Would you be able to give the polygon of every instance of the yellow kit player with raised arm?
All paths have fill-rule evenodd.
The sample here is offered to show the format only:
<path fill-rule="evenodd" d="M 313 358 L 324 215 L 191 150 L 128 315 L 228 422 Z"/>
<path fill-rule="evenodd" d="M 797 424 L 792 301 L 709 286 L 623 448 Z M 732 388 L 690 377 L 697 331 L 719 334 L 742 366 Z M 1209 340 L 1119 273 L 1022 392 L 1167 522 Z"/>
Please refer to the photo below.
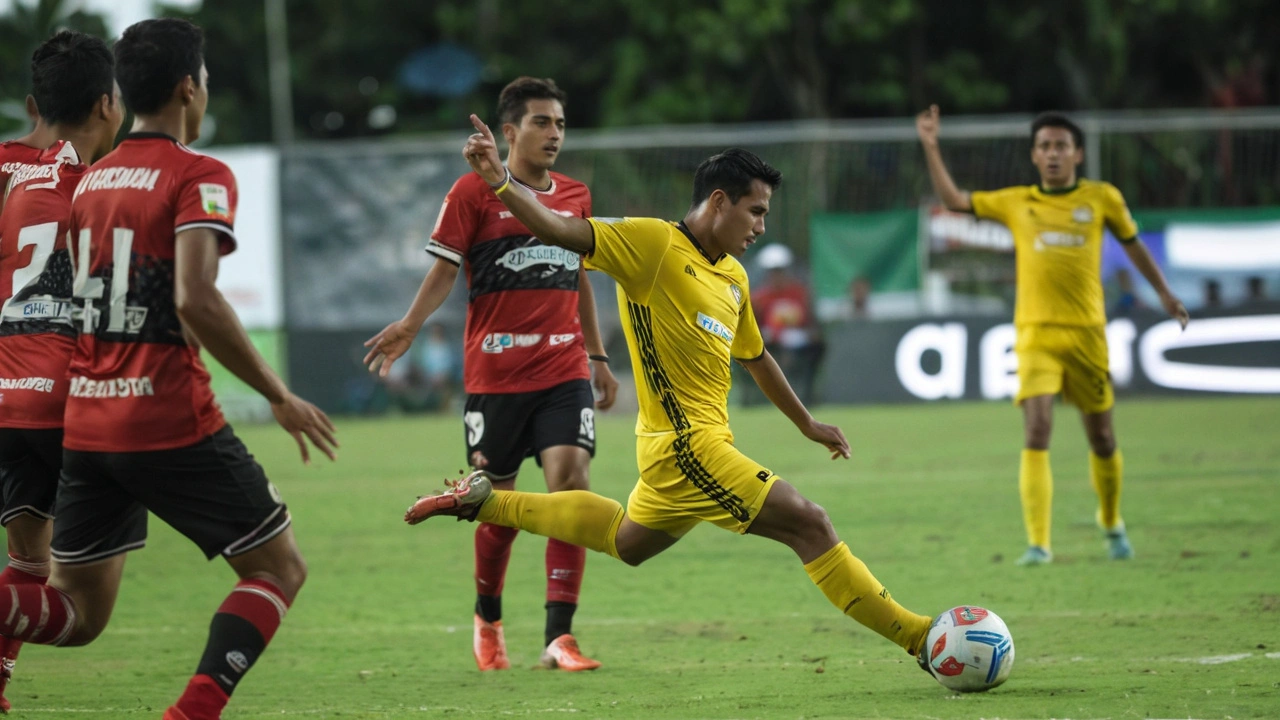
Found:
<path fill-rule="evenodd" d="M 606 272 L 618 282 L 620 304 L 638 385 L 637 460 L 640 477 L 625 508 L 615 500 L 585 491 L 540 494 L 495 490 L 481 473 L 453 482 L 447 493 L 421 498 L 404 516 L 412 524 L 442 513 L 512 527 L 582 545 L 636 566 L 666 549 L 701 522 L 778 541 L 794 550 L 810 579 L 839 610 L 919 658 L 931 620 L 902 607 L 840 539 L 823 509 L 735 446 L 728 424 L 727 404 L 732 360 L 743 363 L 764 393 L 807 438 L 824 446 L 836 458 L 849 456 L 849 444 L 839 429 L 813 419 L 765 347 L 751 309 L 746 273 L 737 259 L 763 232 L 770 201 L 782 175 L 749 152 L 732 148 L 701 163 L 695 172 L 692 205 L 682 222 L 630 218 L 613 220 L 569 218 L 550 212 L 514 183 L 499 162 L 490 130 L 472 115 L 477 131 L 467 143 L 463 155 L 512 213 L 542 240 L 586 255 L 586 266 Z"/>
<path fill-rule="evenodd" d="M 1080 409 L 1091 450 L 1089 461 L 1092 484 L 1099 497 L 1098 523 L 1106 534 L 1111 559 L 1129 559 L 1133 553 L 1119 510 L 1123 462 L 1115 440 L 1111 410 L 1115 400 L 1110 379 L 1100 267 L 1104 227 L 1118 239 L 1132 262 L 1159 294 L 1163 307 L 1185 327 L 1189 317 L 1181 302 L 1171 293 L 1161 272 L 1138 235 L 1138 230 L 1118 189 L 1108 183 L 1078 178 L 1077 171 L 1083 160 L 1083 132 L 1065 115 L 1045 112 L 1033 121 L 1031 159 L 1040 173 L 1040 184 L 971 193 L 959 190 L 948 173 L 938 146 L 939 112 L 936 105 L 917 116 L 917 127 L 935 192 L 949 210 L 968 212 L 1006 224 L 1015 238 L 1017 289 L 1015 317 L 1019 388 L 1015 401 L 1024 409 L 1025 437 L 1019 483 L 1029 547 L 1018 564 L 1037 565 L 1051 562 L 1050 535 L 1052 484 L 1048 450 L 1052 423 L 1052 400 L 1058 393 Z"/>

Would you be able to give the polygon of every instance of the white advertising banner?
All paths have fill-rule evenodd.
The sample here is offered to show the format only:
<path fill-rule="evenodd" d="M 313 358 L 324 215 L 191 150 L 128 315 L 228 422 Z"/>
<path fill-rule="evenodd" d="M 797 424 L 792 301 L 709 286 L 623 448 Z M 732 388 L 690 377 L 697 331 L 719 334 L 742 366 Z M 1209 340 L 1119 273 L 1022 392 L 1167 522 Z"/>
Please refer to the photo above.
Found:
<path fill-rule="evenodd" d="M 267 146 L 216 148 L 205 152 L 228 165 L 236 178 L 238 190 L 238 208 L 235 220 L 235 231 L 238 243 L 236 251 L 221 260 L 217 285 L 234 309 L 245 327 L 251 330 L 274 330 L 283 327 L 283 302 L 281 288 L 281 257 L 279 175 L 279 155 L 275 149 Z"/>

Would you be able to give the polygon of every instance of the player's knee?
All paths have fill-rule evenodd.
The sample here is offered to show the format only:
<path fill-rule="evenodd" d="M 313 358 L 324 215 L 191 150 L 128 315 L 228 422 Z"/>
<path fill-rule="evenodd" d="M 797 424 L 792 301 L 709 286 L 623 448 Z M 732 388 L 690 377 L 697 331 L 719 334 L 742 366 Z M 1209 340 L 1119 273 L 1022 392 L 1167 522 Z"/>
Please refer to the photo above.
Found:
<path fill-rule="evenodd" d="M 1038 450 L 1046 450 L 1049 448 L 1051 433 L 1051 424 L 1046 421 L 1028 421 L 1025 434 L 1025 442 L 1027 449 Z"/>
<path fill-rule="evenodd" d="M 548 490 L 551 492 L 558 492 L 574 490 L 590 490 L 589 475 L 586 468 L 578 468 L 561 477 L 553 479 L 548 478 Z"/>
<path fill-rule="evenodd" d="M 1105 458 L 1112 456 L 1115 452 L 1116 448 L 1116 440 L 1113 431 L 1109 428 L 1094 429 L 1089 434 L 1089 443 L 1094 454 L 1100 457 Z"/>
<path fill-rule="evenodd" d="M 797 533 L 797 539 L 800 545 L 806 548 L 817 547 L 829 548 L 838 542 L 834 528 L 826 511 L 823 507 L 805 498 L 798 512 Z"/>

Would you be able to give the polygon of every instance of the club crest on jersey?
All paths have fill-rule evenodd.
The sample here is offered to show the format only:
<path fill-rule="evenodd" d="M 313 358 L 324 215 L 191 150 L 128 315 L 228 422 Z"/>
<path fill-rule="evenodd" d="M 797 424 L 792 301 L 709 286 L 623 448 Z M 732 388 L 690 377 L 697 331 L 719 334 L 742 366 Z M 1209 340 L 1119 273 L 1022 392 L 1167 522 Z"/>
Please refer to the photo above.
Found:
<path fill-rule="evenodd" d="M 736 285 L 731 284 L 728 289 L 730 293 L 734 299 L 736 304 L 741 304 L 742 300 L 742 290 Z"/>
<path fill-rule="evenodd" d="M 1072 218 L 1076 223 L 1085 224 L 1091 223 L 1093 220 L 1093 211 L 1091 207 L 1086 205 L 1082 205 L 1075 208 L 1072 213 Z"/>
<path fill-rule="evenodd" d="M 698 325 L 704 330 L 717 337 L 727 342 L 732 343 L 734 338 L 734 333 L 722 322 L 699 312 L 697 318 Z"/>
<path fill-rule="evenodd" d="M 202 210 L 208 215 L 229 218 L 231 214 L 229 195 L 228 189 L 225 185 L 213 183 L 200 183 L 199 188 Z"/>
<path fill-rule="evenodd" d="M 534 266 L 546 265 L 552 268 L 561 267 L 570 271 L 576 271 L 580 265 L 581 259 L 578 254 L 559 247 L 538 244 L 519 248 L 509 251 L 496 261 L 497 265 L 505 267 L 515 272 L 520 272 Z"/>

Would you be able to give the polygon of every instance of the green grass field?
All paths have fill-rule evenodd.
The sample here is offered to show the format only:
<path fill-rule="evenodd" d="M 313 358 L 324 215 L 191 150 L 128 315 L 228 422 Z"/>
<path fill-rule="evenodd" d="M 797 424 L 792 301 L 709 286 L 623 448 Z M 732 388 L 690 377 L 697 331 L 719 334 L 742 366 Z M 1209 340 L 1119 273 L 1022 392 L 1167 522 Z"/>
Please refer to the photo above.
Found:
<path fill-rule="evenodd" d="M 1016 638 L 1017 661 L 1008 684 L 985 695 L 953 696 L 922 673 L 901 651 L 831 608 L 786 547 L 704 526 L 652 562 L 635 569 L 601 555 L 591 555 L 576 630 L 585 651 L 606 664 L 590 675 L 533 671 L 543 641 L 543 539 L 522 535 L 515 547 L 505 600 L 507 639 L 515 670 L 481 675 L 471 659 L 472 526 L 441 519 L 411 529 L 400 521 L 405 506 L 460 466 L 462 430 L 456 417 L 341 422 L 340 463 L 307 468 L 299 463 L 291 439 L 274 427 L 244 428 L 241 433 L 289 502 L 311 577 L 265 657 L 237 690 L 226 719 L 295 717 L 388 718 L 574 715 L 589 718 L 1276 718 L 1280 709 L 1280 399 L 1199 400 L 1123 400 L 1117 410 L 1118 435 L 1127 460 L 1124 511 L 1138 557 L 1127 563 L 1109 562 L 1096 527 L 1083 438 L 1074 411 L 1060 408 L 1053 457 L 1056 484 L 1054 565 L 1027 570 L 1012 564 L 1024 547 L 1016 480 L 1021 433 L 1020 415 L 1005 403 L 820 410 L 819 417 L 842 426 L 854 446 L 853 461 L 832 463 L 773 410 L 738 411 L 733 422 L 740 446 L 825 506 L 846 542 L 906 606 L 931 615 L 962 602 L 985 605 L 1004 617 Z M 225 562 L 206 563 L 196 548 L 153 518 L 149 547 L 131 556 L 112 625 L 94 645 L 80 649 L 25 648 L 9 693 L 16 717 L 157 718 L 184 686 L 203 646 L 208 619 L 234 582 Z M 635 479 L 631 416 L 600 420 L 600 452 L 593 467 L 595 490 L 624 501 Z M 521 485 L 538 490 L 542 479 L 531 462 Z"/>

